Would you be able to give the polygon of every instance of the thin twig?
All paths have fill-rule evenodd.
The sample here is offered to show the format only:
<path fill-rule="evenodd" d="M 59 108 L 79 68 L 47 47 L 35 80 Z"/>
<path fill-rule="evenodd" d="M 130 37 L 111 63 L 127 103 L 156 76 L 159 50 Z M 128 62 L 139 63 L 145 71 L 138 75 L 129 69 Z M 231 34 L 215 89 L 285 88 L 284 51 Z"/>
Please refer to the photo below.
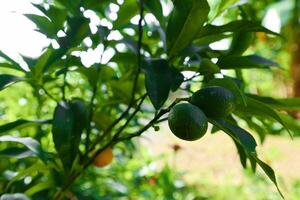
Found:
<path fill-rule="evenodd" d="M 98 89 L 98 83 L 96 82 L 93 88 L 92 96 L 90 100 L 89 108 L 89 112 L 88 125 L 86 131 L 85 151 L 85 156 L 87 156 L 89 151 L 90 136 L 91 130 L 91 122 L 93 118 L 94 110 L 94 103 Z M 101 64 L 104 52 L 106 48 L 104 48 L 103 51 L 100 56 L 100 62 L 98 67 L 97 65 L 97 76 L 95 77 L 99 77 L 100 69 Z"/>
<path fill-rule="evenodd" d="M 142 56 L 141 50 L 142 44 L 143 26 L 142 27 L 144 9 L 143 0 L 141 0 L 140 3 L 140 17 L 138 25 L 138 46 L 137 65 L 137 71 L 135 75 L 133 85 L 130 102 L 127 107 L 125 111 L 105 130 L 103 134 L 98 136 L 94 141 L 89 151 L 93 151 L 96 146 L 99 142 L 100 141 L 109 134 L 114 127 L 127 115 L 134 104 L 135 102 L 135 94 L 137 89 L 137 85 L 140 72 L 141 72 Z"/>
<path fill-rule="evenodd" d="M 62 98 L 65 102 L 66 98 L 65 96 L 66 91 L 65 93 L 67 83 L 66 76 L 67 78 L 68 64 L 68 55 L 65 60 L 64 71 L 65 69 L 63 76 L 64 74 L 63 80 L 63 84 L 61 90 L 62 88 Z"/>
<path fill-rule="evenodd" d="M 60 101 L 57 99 L 52 95 L 42 86 L 39 87 L 45 92 L 45 93 L 49 98 L 58 103 Z"/>

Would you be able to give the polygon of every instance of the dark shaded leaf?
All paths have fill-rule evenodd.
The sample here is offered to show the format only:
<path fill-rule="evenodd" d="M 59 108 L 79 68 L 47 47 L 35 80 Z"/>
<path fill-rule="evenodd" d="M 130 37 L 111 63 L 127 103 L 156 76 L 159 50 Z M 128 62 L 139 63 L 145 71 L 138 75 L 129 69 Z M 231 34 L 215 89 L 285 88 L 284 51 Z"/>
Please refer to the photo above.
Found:
<path fill-rule="evenodd" d="M 54 144 L 60 158 L 66 171 L 72 168 L 73 161 L 74 161 L 77 155 L 82 132 L 85 127 L 86 129 L 87 123 L 87 117 L 88 115 L 87 110 L 83 102 L 79 99 L 75 99 L 70 102 L 60 102 L 55 109 L 53 118 L 52 127 L 52 132 Z"/>
<path fill-rule="evenodd" d="M 0 74 L 0 91 L 11 85 L 20 81 L 23 81 L 24 79 L 25 78 L 14 76 L 15 75 L 5 74 Z"/>
<path fill-rule="evenodd" d="M 11 157 L 15 158 L 20 159 L 28 157 L 35 156 L 34 152 L 31 151 L 25 148 L 11 147 L 0 151 L 0 157 Z"/>
<path fill-rule="evenodd" d="M 222 119 L 214 120 L 210 119 L 210 122 L 217 127 L 222 130 L 230 136 L 244 148 L 248 152 L 255 152 L 255 147 L 256 149 L 257 144 L 253 136 L 245 130 L 241 128 Z"/>
<path fill-rule="evenodd" d="M 0 57 L 4 58 L 4 59 L 10 63 L 11 63 L 11 67 L 9 67 L 20 71 L 26 71 L 18 64 L 20 63 L 18 63 L 5 54 L 0 50 Z"/>
<path fill-rule="evenodd" d="M 162 59 L 153 59 L 149 60 L 146 60 L 143 65 L 143 67 L 145 74 L 145 83 L 147 92 L 154 107 L 157 109 L 161 108 L 161 107 L 167 99 L 172 85 L 172 72 L 166 60 Z"/>
<path fill-rule="evenodd" d="M 279 66 L 278 64 L 274 62 L 256 55 L 244 56 L 232 56 L 228 55 L 230 56 L 223 56 L 219 58 L 217 64 L 220 68 L 225 69 L 239 69 L 258 68 L 268 68 L 272 66 L 278 67 Z"/>
<path fill-rule="evenodd" d="M 171 88 L 172 91 L 176 91 L 180 86 L 184 80 L 184 78 L 183 74 L 178 71 L 177 69 L 173 68 L 171 68 L 172 83 Z"/>
<path fill-rule="evenodd" d="M 49 120 L 36 120 L 32 121 L 28 120 L 20 119 L 18 120 L 17 120 L 13 122 L 8 123 L 0 126 L 0 133 L 3 133 L 11 130 L 20 128 L 25 126 L 36 125 L 48 123 L 52 122 Z"/>

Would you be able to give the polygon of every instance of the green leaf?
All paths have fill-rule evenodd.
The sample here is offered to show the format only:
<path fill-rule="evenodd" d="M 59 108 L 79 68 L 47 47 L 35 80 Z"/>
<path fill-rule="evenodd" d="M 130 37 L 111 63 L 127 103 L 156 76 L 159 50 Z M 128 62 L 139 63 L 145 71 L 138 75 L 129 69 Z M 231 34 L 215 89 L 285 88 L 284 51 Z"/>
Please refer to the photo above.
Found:
<path fill-rule="evenodd" d="M 80 12 L 80 8 L 79 10 L 81 3 L 81 1 L 79 0 L 71 0 L 73 1 L 65 0 L 56 0 L 55 3 L 59 3 L 61 5 L 67 10 L 73 14 L 71 15 L 76 15 Z"/>
<path fill-rule="evenodd" d="M 155 108 L 156 109 L 157 109 L 161 108 L 164 103 L 167 99 L 172 85 L 172 73 L 170 68 L 166 60 L 162 59 L 148 59 L 150 60 L 145 60 L 143 67 L 145 75 L 145 83 L 147 92 L 152 103 Z"/>
<path fill-rule="evenodd" d="M 189 45 L 196 36 L 202 27 L 204 23 L 207 19 L 208 13 L 210 8 L 206 0 L 188 0 L 184 1 L 180 0 L 176 0 L 172 3 L 174 4 L 174 8 L 169 19 L 166 33 L 167 41 L 167 47 L 169 56 L 172 57 L 176 55 Z"/>
<path fill-rule="evenodd" d="M 260 160 L 255 154 L 251 154 L 251 157 L 256 160 L 257 164 L 262 168 L 265 173 L 269 178 L 275 185 L 277 189 L 277 190 L 282 198 L 284 199 L 284 197 L 278 186 L 278 185 L 275 174 L 274 170 L 267 164 Z"/>
<path fill-rule="evenodd" d="M 36 155 L 44 162 L 46 162 L 46 152 L 41 148 L 40 143 L 32 138 L 28 137 L 21 137 L 6 135 L 2 136 L 0 136 L 0 142 L 15 142 L 23 144 L 25 146 Z"/>
<path fill-rule="evenodd" d="M 289 129 L 293 131 L 295 137 L 296 136 L 300 136 L 300 122 L 299 120 L 292 117 L 286 114 L 280 113 L 278 113 L 283 122 L 284 122 Z"/>
<path fill-rule="evenodd" d="M 266 28 L 259 23 L 253 21 L 245 20 L 238 20 L 230 22 L 227 24 L 219 26 L 208 24 L 206 25 L 198 32 L 197 37 L 198 38 L 209 36 L 217 34 L 235 32 L 264 32 L 266 33 L 275 35 L 280 36 L 279 34 L 272 31 Z"/>
<path fill-rule="evenodd" d="M 25 79 L 23 78 L 12 75 L 8 74 L 0 74 L 0 91 L 11 85 L 20 81 L 22 81 Z"/>
<path fill-rule="evenodd" d="M 50 66 L 59 59 L 66 53 L 68 49 L 66 48 L 53 49 L 50 45 L 46 50 L 38 59 L 36 63 L 31 69 L 34 75 L 37 79 L 38 80 L 42 79 L 42 74 L 47 71 Z"/>
<path fill-rule="evenodd" d="M 85 127 L 86 129 L 87 123 L 87 119 L 88 115 L 87 110 L 83 102 L 78 99 L 76 99 L 69 102 L 60 102 L 55 109 L 53 119 L 52 126 L 52 130 L 53 140 L 56 149 L 66 171 L 70 170 L 75 159 L 77 155 L 82 132 Z"/>
<path fill-rule="evenodd" d="M 300 99 L 299 97 L 285 98 L 276 99 L 271 97 L 261 96 L 251 94 L 247 94 L 248 96 L 264 103 L 275 109 L 289 111 L 300 110 Z"/>
<path fill-rule="evenodd" d="M 273 119 L 274 120 L 278 122 L 287 130 L 291 137 L 292 137 L 292 135 L 287 126 L 278 114 L 278 113 L 269 106 L 253 98 L 247 97 L 247 106 L 242 106 L 237 107 L 237 113 L 246 116 L 260 116 Z"/>
<path fill-rule="evenodd" d="M 35 23 L 38 28 L 39 31 L 47 36 L 47 37 L 52 38 L 56 37 L 56 34 L 58 30 L 55 30 L 55 29 L 52 22 L 46 17 L 38 15 L 32 14 L 25 14 L 25 16 L 33 22 Z"/>
<path fill-rule="evenodd" d="M 278 64 L 274 62 L 256 55 L 244 56 L 236 56 L 226 55 L 228 56 L 223 56 L 219 58 L 217 64 L 220 68 L 225 69 L 240 69 L 259 68 L 268 68 L 272 66 L 279 67 L 279 65 Z"/>
<path fill-rule="evenodd" d="M 49 181 L 47 182 L 42 182 L 38 183 L 24 192 L 26 195 L 31 196 L 37 193 L 38 192 L 48 189 L 55 187 L 54 183 Z"/>
<path fill-rule="evenodd" d="M 256 149 L 257 144 L 254 138 L 250 133 L 243 129 L 235 125 L 225 121 L 226 120 L 220 119 L 216 120 L 210 119 L 210 122 L 217 127 L 222 130 L 226 133 L 242 146 L 248 152 L 255 152 L 255 147 Z"/>
<path fill-rule="evenodd" d="M 136 1 L 137 0 L 126 0 L 121 6 L 120 4 L 120 8 L 117 14 L 118 16 L 117 20 L 113 23 L 114 29 L 119 29 L 125 24 L 129 23 L 131 18 L 135 16 L 138 13 L 139 7 Z"/>
<path fill-rule="evenodd" d="M 255 139 L 246 131 L 242 129 L 241 128 L 229 123 L 224 120 L 214 120 L 210 119 L 210 122 L 222 130 L 233 138 L 235 142 L 236 142 L 242 146 L 244 150 L 246 150 L 248 158 L 249 158 L 253 169 L 255 170 L 256 163 L 261 167 L 266 174 L 275 185 L 278 191 L 283 198 L 284 198 L 278 186 L 276 179 L 275 174 L 272 168 L 258 158 L 256 155 L 255 149 L 256 145 Z M 244 160 L 244 156 L 241 161 L 242 163 L 246 162 Z"/>
<path fill-rule="evenodd" d="M 241 164 L 242 164 L 243 168 L 247 168 L 247 155 L 243 147 L 244 146 L 242 146 L 237 142 L 234 140 L 233 140 L 236 147 L 238 151 L 239 156 Z"/>
<path fill-rule="evenodd" d="M 268 134 L 266 130 L 261 126 L 254 122 L 253 120 L 249 119 L 244 119 L 246 122 L 249 128 L 250 128 L 258 133 L 261 143 L 263 143 L 267 134 Z"/>
<path fill-rule="evenodd" d="M 184 78 L 183 74 L 178 71 L 177 69 L 173 68 L 171 68 L 171 72 L 172 82 L 171 89 L 173 92 L 177 90 L 180 86 L 184 80 Z"/>
<path fill-rule="evenodd" d="M 204 75 L 209 75 L 213 74 L 218 73 L 220 72 L 220 68 L 214 63 L 209 59 L 207 58 L 203 58 L 201 61 L 200 65 L 199 72 Z"/>
<path fill-rule="evenodd" d="M 0 126 L 0 133 L 3 133 L 14 129 L 23 128 L 24 126 L 37 125 L 41 124 L 50 123 L 50 120 L 36 120 L 32 121 L 28 120 L 20 119 L 18 120 L 17 120 L 13 122 L 8 123 Z"/>
<path fill-rule="evenodd" d="M 211 8 L 212 8 L 209 14 L 209 19 L 212 20 L 214 19 L 230 6 L 230 7 L 236 3 L 240 1 L 241 0 L 215 0 L 213 1 L 209 1 Z"/>
<path fill-rule="evenodd" d="M 223 39 L 228 38 L 232 36 L 232 34 L 225 34 L 222 33 L 218 34 L 214 34 L 201 37 L 202 38 L 195 39 L 193 43 L 197 45 L 202 46 L 208 45 L 215 42 L 219 41 Z"/>
<path fill-rule="evenodd" d="M 43 164 L 39 162 L 37 162 L 35 163 L 29 167 L 28 168 L 19 170 L 16 176 L 13 177 L 7 185 L 6 189 L 10 188 L 13 183 L 18 180 L 26 176 L 28 176 L 32 174 L 36 174 L 36 172 L 42 172 L 47 171 L 50 169 Z"/>
<path fill-rule="evenodd" d="M 35 156 L 35 154 L 31 151 L 25 148 L 11 147 L 0 151 L 0 157 L 11 157 L 15 158 L 20 159 L 24 158 L 29 157 Z"/>
<path fill-rule="evenodd" d="M 254 37 L 254 33 L 252 32 L 235 32 L 233 35 L 232 41 L 228 51 L 227 54 L 230 55 L 241 55 L 249 48 L 253 41 Z"/>
<path fill-rule="evenodd" d="M 0 50 L 0 57 L 4 58 L 4 59 L 10 63 L 11 63 L 11 67 L 9 67 L 20 71 L 26 71 L 18 64 L 20 63 L 18 63 L 5 54 Z"/>

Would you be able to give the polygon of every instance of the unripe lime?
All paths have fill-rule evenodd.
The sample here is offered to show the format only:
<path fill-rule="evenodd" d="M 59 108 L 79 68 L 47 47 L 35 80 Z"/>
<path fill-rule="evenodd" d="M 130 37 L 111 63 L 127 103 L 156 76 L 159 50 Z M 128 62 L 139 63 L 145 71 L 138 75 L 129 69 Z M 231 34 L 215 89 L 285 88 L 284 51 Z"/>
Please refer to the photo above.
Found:
<path fill-rule="evenodd" d="M 168 121 L 169 127 L 173 134 L 179 138 L 185 140 L 192 141 L 196 140 L 200 138 L 206 133 L 208 124 L 207 119 L 204 113 L 197 107 L 189 103 L 182 103 L 175 105 L 171 110 L 168 117 Z"/>
<path fill-rule="evenodd" d="M 192 95 L 191 100 L 190 102 L 194 105 L 195 105 L 201 109 L 202 109 L 206 116 L 213 118 L 223 118 L 227 116 L 234 110 L 235 104 L 235 96 L 232 92 L 225 88 L 218 86 L 210 86 L 197 91 Z"/>

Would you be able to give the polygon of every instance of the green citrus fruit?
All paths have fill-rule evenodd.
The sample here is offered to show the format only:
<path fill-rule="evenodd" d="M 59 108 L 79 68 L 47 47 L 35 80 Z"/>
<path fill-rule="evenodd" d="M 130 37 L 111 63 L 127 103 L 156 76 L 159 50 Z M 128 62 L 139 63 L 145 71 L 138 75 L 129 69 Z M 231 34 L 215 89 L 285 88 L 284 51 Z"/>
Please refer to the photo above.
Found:
<path fill-rule="evenodd" d="M 168 121 L 169 127 L 173 134 L 179 138 L 185 140 L 192 141 L 196 140 L 200 138 L 206 133 L 208 124 L 207 119 L 204 113 L 197 107 L 189 103 L 182 103 L 174 106 L 171 110 L 168 117 Z"/>
<path fill-rule="evenodd" d="M 231 113 L 234 109 L 235 105 L 235 97 L 233 93 L 227 89 L 219 86 L 210 86 L 197 91 L 192 95 L 191 100 L 190 102 L 198 107 L 203 110 L 206 115 L 207 116 L 213 118 L 221 118 L 225 117 Z"/>

